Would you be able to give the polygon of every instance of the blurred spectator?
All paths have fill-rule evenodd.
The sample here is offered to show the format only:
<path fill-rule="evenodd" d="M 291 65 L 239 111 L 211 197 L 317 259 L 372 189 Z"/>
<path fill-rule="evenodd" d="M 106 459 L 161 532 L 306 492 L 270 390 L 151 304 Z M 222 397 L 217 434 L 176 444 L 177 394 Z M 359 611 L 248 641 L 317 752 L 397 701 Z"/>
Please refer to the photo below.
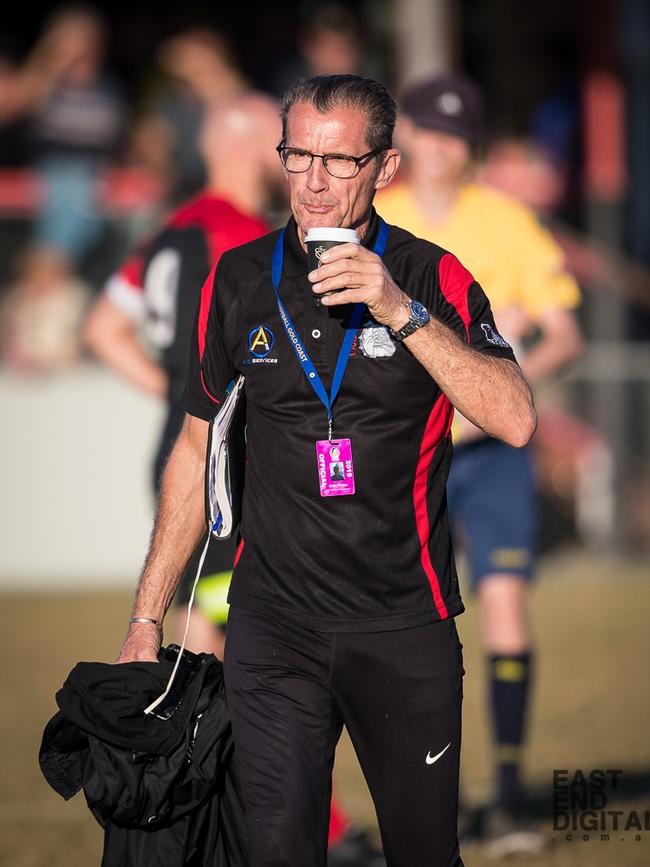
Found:
<path fill-rule="evenodd" d="M 31 247 L 20 263 L 18 278 L 4 305 L 2 358 L 9 364 L 31 370 L 54 368 L 70 362 L 78 353 L 84 290 L 77 275 L 78 266 L 98 240 L 103 225 L 96 204 L 97 179 L 118 142 L 124 114 L 118 88 L 103 69 L 106 37 L 102 21 L 90 8 L 71 6 L 55 12 L 23 67 L 14 71 L 10 85 L 4 89 L 0 113 L 5 121 L 29 116 L 36 166 L 45 185 L 45 201 L 37 217 Z"/>
<path fill-rule="evenodd" d="M 158 64 L 168 77 L 168 86 L 154 106 L 136 128 L 133 139 L 134 157 L 142 164 L 154 172 L 164 181 L 170 201 L 178 202 L 194 194 L 204 186 L 207 178 L 205 165 L 198 141 L 200 127 L 206 112 L 212 105 L 246 92 L 250 87 L 237 65 L 234 53 L 226 37 L 215 31 L 197 28 L 184 31 L 163 42 L 157 53 Z"/>
<path fill-rule="evenodd" d="M 406 180 L 388 188 L 377 197 L 377 209 L 384 218 L 442 246 L 458 256 L 489 296 L 499 330 L 515 347 L 520 364 L 531 382 L 546 379 L 576 357 L 581 351 L 581 337 L 572 311 L 580 297 L 577 285 L 563 267 L 562 253 L 528 209 L 510 198 L 475 181 L 476 157 L 482 133 L 482 96 L 474 84 L 462 76 L 446 76 L 410 87 L 403 96 L 399 138 L 409 168 Z M 455 532 L 462 532 L 472 585 L 478 596 L 482 637 L 487 659 L 490 703 L 495 751 L 495 793 L 483 827 L 487 853 L 495 857 L 520 852 L 539 852 L 544 839 L 520 820 L 523 798 L 520 771 L 534 655 L 527 610 L 527 588 L 535 569 L 535 491 L 529 450 L 518 450 L 489 437 L 457 413 L 454 429 L 455 451 L 448 483 L 449 520 Z M 456 304 L 462 309 L 470 275 L 463 276 L 460 269 Z M 537 342 L 525 353 L 522 341 L 536 332 Z M 499 346 L 504 338 L 492 332 L 487 338 Z"/>
<path fill-rule="evenodd" d="M 207 113 L 198 139 L 208 173 L 208 187 L 174 213 L 164 228 L 132 255 L 112 279 L 90 313 L 85 330 L 86 343 L 101 360 L 137 387 L 166 399 L 168 410 L 154 465 L 154 482 L 157 489 L 167 457 L 184 421 L 182 395 L 187 369 L 194 317 L 203 284 L 224 251 L 263 235 L 268 227 L 257 217 L 266 202 L 270 181 L 281 179 L 281 165 L 273 148 L 281 136 L 277 105 L 270 99 L 253 93 L 221 100 Z M 220 628 L 227 615 L 226 596 L 234 554 L 232 543 L 213 541 L 209 549 L 198 594 L 199 608 L 192 617 L 188 646 L 194 650 L 209 650 L 222 657 L 223 632 Z M 187 570 L 176 597 L 177 604 L 188 601 L 197 565 L 196 558 Z M 215 614 L 216 625 L 200 614 L 201 604 Z"/>
<path fill-rule="evenodd" d="M 10 44 L 0 42 L 0 168 L 23 166 L 29 161 L 29 143 L 27 125 L 18 96 L 20 88 L 21 67 Z"/>
<path fill-rule="evenodd" d="M 478 172 L 481 180 L 528 206 L 547 222 L 555 240 L 562 249 L 567 268 L 580 283 L 591 290 L 600 289 L 613 294 L 619 294 L 646 310 L 650 308 L 650 272 L 641 263 L 626 256 L 619 250 L 588 235 L 579 233 L 556 218 L 565 196 L 567 180 L 564 164 L 558 159 L 555 153 L 528 140 L 506 138 L 495 141 L 488 150 L 485 161 Z"/>
<path fill-rule="evenodd" d="M 297 39 L 299 55 L 280 66 L 273 76 L 273 88 L 276 93 L 283 93 L 297 78 L 328 74 L 359 73 L 363 64 L 363 47 L 358 24 L 355 18 L 345 7 L 330 3 L 316 10 L 299 32 Z"/>
<path fill-rule="evenodd" d="M 69 365 L 78 357 L 80 346 L 79 340 L 81 324 L 87 301 L 87 294 L 84 284 L 70 275 L 67 261 L 54 251 L 41 250 L 25 256 L 19 267 L 23 276 L 5 295 L 0 306 L 0 348 L 2 361 L 13 369 L 25 373 L 51 372 Z"/>
<path fill-rule="evenodd" d="M 357 23 L 354 17 L 343 7 L 325 5 L 303 29 L 299 37 L 298 44 L 306 65 L 305 71 L 308 76 L 357 72 L 360 68 L 362 61 L 362 47 Z"/>
<path fill-rule="evenodd" d="M 106 36 L 103 23 L 93 12 L 79 7 L 56 13 L 38 47 L 50 85 L 34 112 L 34 135 L 38 168 L 45 177 L 48 189 L 46 205 L 37 224 L 36 241 L 67 254 L 73 262 L 79 262 L 96 240 L 101 226 L 95 203 L 95 189 L 100 170 L 115 150 L 122 130 L 123 112 L 122 100 L 117 86 L 104 70 Z"/>
<path fill-rule="evenodd" d="M 550 151 L 525 140 L 515 139 L 500 139 L 490 146 L 480 173 L 485 182 L 524 203 L 540 215 L 550 215 L 561 205 L 566 187 L 566 178 L 562 163 Z"/>
<path fill-rule="evenodd" d="M 247 91 L 239 95 L 227 98 L 214 104 L 205 119 L 199 137 L 199 145 L 206 158 L 210 186 L 220 191 L 221 195 L 246 214 L 253 215 L 265 214 L 274 200 L 281 196 L 286 197 L 286 186 L 280 162 L 275 149 L 281 134 L 278 105 L 272 98 L 255 91 Z"/>

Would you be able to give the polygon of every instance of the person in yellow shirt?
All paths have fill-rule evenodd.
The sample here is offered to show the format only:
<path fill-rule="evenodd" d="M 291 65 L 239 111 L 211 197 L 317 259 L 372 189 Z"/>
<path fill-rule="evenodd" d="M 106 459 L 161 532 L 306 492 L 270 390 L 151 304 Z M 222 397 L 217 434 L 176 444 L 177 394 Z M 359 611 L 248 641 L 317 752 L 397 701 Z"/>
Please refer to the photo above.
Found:
<path fill-rule="evenodd" d="M 463 76 L 445 76 L 412 86 L 402 95 L 400 145 L 409 170 L 405 179 L 388 187 L 376 200 L 377 211 L 385 219 L 443 247 L 458 256 L 489 296 L 499 333 L 487 338 L 497 341 L 502 335 L 512 344 L 527 379 L 532 383 L 551 376 L 580 354 L 583 341 L 573 312 L 581 300 L 575 279 L 564 269 L 562 252 L 528 207 L 475 180 L 482 121 L 482 96 L 473 82 Z M 536 497 L 529 449 L 518 450 L 491 438 L 457 414 L 453 430 L 455 451 L 447 488 L 450 523 L 463 537 L 472 584 L 479 601 L 481 638 L 488 659 L 490 708 L 495 746 L 495 796 L 484 826 L 487 850 L 494 856 L 539 849 L 544 840 L 522 823 L 520 766 L 533 663 L 533 651 L 527 611 L 527 589 L 535 568 Z M 522 338 L 537 332 L 537 340 L 527 352 L 520 351 Z"/>

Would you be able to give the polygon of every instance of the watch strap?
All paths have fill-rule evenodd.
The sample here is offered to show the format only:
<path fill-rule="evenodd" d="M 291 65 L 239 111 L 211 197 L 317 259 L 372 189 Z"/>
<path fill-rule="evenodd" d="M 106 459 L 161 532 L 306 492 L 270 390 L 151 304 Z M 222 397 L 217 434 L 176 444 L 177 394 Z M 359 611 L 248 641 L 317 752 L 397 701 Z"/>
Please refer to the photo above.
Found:
<path fill-rule="evenodd" d="M 430 319 L 429 312 L 423 306 L 418 304 L 426 313 L 426 317 L 416 316 L 413 310 L 413 306 L 414 302 L 410 302 L 409 307 L 410 311 L 410 315 L 409 319 L 402 328 L 397 330 L 389 329 L 391 337 L 396 341 L 400 342 L 428 323 Z"/>

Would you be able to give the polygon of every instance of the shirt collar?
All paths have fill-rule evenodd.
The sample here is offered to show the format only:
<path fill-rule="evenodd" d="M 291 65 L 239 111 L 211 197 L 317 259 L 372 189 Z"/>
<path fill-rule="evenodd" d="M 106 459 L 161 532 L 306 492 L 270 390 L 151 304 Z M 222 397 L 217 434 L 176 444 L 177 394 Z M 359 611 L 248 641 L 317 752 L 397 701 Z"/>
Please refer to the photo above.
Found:
<path fill-rule="evenodd" d="M 284 275 L 291 278 L 300 277 L 305 277 L 308 272 L 308 264 L 307 253 L 303 249 L 299 241 L 295 219 L 292 215 L 286 226 L 284 250 L 284 264 L 283 271 Z M 373 206 L 367 232 L 361 242 L 364 247 L 372 249 L 379 231 L 379 218 Z"/>

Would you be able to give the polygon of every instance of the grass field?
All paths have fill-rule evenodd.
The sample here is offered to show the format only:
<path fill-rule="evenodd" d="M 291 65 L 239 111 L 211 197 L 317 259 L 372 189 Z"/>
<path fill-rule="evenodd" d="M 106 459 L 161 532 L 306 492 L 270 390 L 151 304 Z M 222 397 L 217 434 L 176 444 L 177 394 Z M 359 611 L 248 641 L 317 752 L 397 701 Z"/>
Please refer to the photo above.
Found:
<path fill-rule="evenodd" d="M 536 697 L 531 722 L 527 775 L 533 806 L 541 827 L 556 840 L 536 863 L 558 867 L 645 867 L 650 864 L 650 829 L 636 842 L 632 833 L 612 834 L 609 842 L 600 841 L 598 832 L 585 842 L 576 833 L 570 842 L 552 830 L 551 786 L 553 769 L 623 769 L 619 791 L 607 809 L 650 811 L 650 680 L 647 673 L 650 656 L 650 576 L 647 564 L 597 560 L 575 555 L 546 562 L 534 594 L 533 611 L 539 656 Z M 92 867 L 100 862 L 101 831 L 89 814 L 81 795 L 66 804 L 45 785 L 35 760 L 43 726 L 55 709 L 54 693 L 78 659 L 112 661 L 120 645 L 131 596 L 122 592 L 62 593 L 43 596 L 15 594 L 2 596 L 0 631 L 4 648 L 0 670 L 1 773 L 0 778 L 0 866 L 5 867 Z M 490 774 L 489 741 L 482 700 L 483 662 L 476 638 L 475 613 L 471 605 L 457 623 L 465 649 L 465 683 L 463 787 L 468 800 L 478 802 L 488 796 Z M 373 828 L 373 810 L 348 742 L 343 740 L 338 751 L 336 774 L 341 799 L 357 822 Z M 483 867 L 488 864 L 477 849 L 463 852 L 466 867 Z M 524 861 L 510 860 L 513 867 Z"/>

